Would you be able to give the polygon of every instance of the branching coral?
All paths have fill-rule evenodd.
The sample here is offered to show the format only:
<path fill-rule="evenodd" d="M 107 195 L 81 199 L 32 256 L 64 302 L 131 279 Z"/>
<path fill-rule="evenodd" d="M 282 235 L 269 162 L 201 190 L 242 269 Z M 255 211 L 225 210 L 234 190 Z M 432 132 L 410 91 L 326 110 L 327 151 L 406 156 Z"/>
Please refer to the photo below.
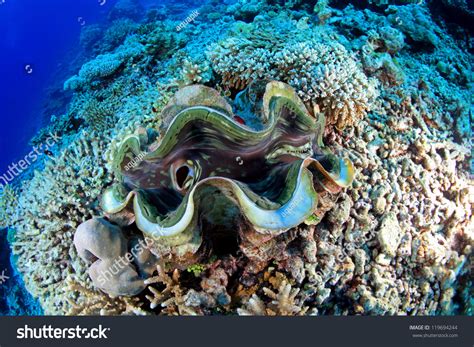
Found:
<path fill-rule="evenodd" d="M 131 84 L 126 89 L 119 86 L 124 82 L 116 82 L 108 88 L 104 89 L 103 93 L 91 92 L 80 92 L 72 113 L 79 113 L 86 107 L 88 99 L 105 98 L 103 102 L 111 109 L 117 110 L 117 96 L 120 88 L 121 96 L 119 100 L 122 117 L 118 117 L 112 128 L 101 128 L 99 132 L 90 128 L 85 128 L 75 134 L 62 132 L 62 138 L 58 144 L 61 150 L 46 160 L 44 167 L 33 173 L 31 179 L 25 179 L 19 187 L 18 198 L 18 213 L 8 222 L 14 231 L 12 244 L 18 270 L 23 275 L 27 289 L 38 299 L 46 314 L 141 314 L 140 305 L 135 298 L 127 299 L 122 297 L 113 299 L 93 286 L 87 274 L 87 265 L 78 255 L 72 242 L 73 236 L 70 231 L 86 220 L 101 213 L 97 201 L 105 186 L 111 182 L 113 176 L 106 167 L 106 151 L 113 142 L 114 136 L 122 136 L 135 127 L 136 122 L 141 121 L 154 126 L 154 122 L 146 122 L 143 110 L 146 105 L 151 110 L 151 101 L 157 101 L 156 107 L 161 107 L 156 88 L 148 84 L 146 92 Z"/>
<path fill-rule="evenodd" d="M 304 300 L 301 295 L 299 288 L 293 288 L 291 284 L 284 278 L 279 285 L 277 291 L 272 290 L 266 287 L 262 288 L 265 295 L 270 301 L 266 299 L 261 299 L 257 294 L 253 294 L 248 300 L 244 307 L 236 310 L 239 315 L 279 316 L 284 316 L 305 315 L 309 307 L 304 305 Z"/>
<path fill-rule="evenodd" d="M 94 140 L 89 141 L 84 138 L 70 144 L 69 148 L 57 158 L 53 158 L 45 164 L 43 172 L 35 172 L 32 179 L 23 183 L 20 188 L 19 203 L 19 211 L 12 223 L 15 229 L 13 246 L 13 251 L 17 258 L 17 268 L 24 276 L 26 286 L 33 296 L 37 297 L 46 313 L 63 313 L 69 308 L 65 298 L 61 298 L 65 279 L 69 277 L 74 268 L 71 262 L 72 242 L 72 230 L 93 213 L 97 210 L 96 198 L 102 191 L 104 182 L 110 181 L 111 177 L 100 164 L 102 153 L 104 149 L 101 144 Z M 38 249 L 49 250 L 38 253 Z"/>
<path fill-rule="evenodd" d="M 331 45 L 299 43 L 285 49 L 276 57 L 277 69 L 281 71 L 288 71 L 289 83 L 296 88 L 305 101 L 311 101 L 318 104 L 328 117 L 327 125 L 334 125 L 340 129 L 362 118 L 370 108 L 374 101 L 377 94 L 375 81 L 368 80 L 355 61 L 341 45 Z M 310 68 L 305 71 L 306 66 Z"/>
<path fill-rule="evenodd" d="M 67 310 L 64 314 L 73 316 L 74 315 L 99 315 L 103 316 L 116 315 L 135 315 L 140 316 L 150 314 L 142 308 L 143 305 L 138 298 L 111 298 L 107 295 L 97 291 L 89 284 L 80 284 L 84 281 L 78 281 L 73 278 L 68 278 L 64 284 L 64 290 L 61 296 L 66 298 L 68 304 L 67 306 Z"/>
<path fill-rule="evenodd" d="M 111 110 L 106 107 L 102 101 L 102 103 L 95 98 L 88 98 L 85 104 L 78 114 L 79 117 L 83 118 L 90 127 L 98 131 L 102 131 L 108 129 L 112 127 L 115 121 L 115 116 L 113 113 L 113 109 Z"/>
<path fill-rule="evenodd" d="M 200 63 L 196 63 L 187 59 L 185 59 L 183 63 L 183 68 L 181 72 L 181 82 L 183 86 L 194 84 L 203 84 L 209 82 L 211 75 L 211 69 L 207 61 Z"/>
<path fill-rule="evenodd" d="M 165 289 L 159 290 L 150 286 L 149 289 L 154 296 L 147 295 L 146 297 L 150 302 L 150 308 L 154 309 L 160 306 L 163 308 L 162 314 L 173 315 L 196 315 L 198 312 L 191 306 L 186 305 L 186 298 L 184 290 L 181 286 L 179 281 L 180 275 L 178 270 L 174 270 L 172 276 L 170 276 L 166 273 L 161 265 L 157 265 L 157 275 L 148 279 L 145 283 L 149 285 L 150 284 L 158 283 L 165 286 Z"/>

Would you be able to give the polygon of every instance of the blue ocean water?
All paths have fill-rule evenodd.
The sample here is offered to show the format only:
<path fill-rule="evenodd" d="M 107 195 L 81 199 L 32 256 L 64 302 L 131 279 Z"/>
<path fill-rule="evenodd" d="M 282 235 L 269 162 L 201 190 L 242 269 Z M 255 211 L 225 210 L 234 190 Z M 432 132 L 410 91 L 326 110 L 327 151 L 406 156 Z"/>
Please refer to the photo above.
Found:
<path fill-rule="evenodd" d="M 108 0 L 103 3 L 94 1 L 75 1 L 53 0 L 44 1 L 28 0 L 1 0 L 0 5 L 0 167 L 0 175 L 5 174 L 10 168 L 33 149 L 29 142 L 36 132 L 49 121 L 51 109 L 49 105 L 54 104 L 54 100 L 49 100 L 47 95 L 53 95 L 62 89 L 62 81 L 72 65 L 68 57 L 74 60 L 79 55 L 78 46 L 81 29 L 86 24 L 104 21 L 109 10 L 116 0 Z M 7 239 L 7 233 L 4 229 L 0 234 L 0 263 L 9 265 L 0 269 L 0 273 L 8 277 L 8 283 L 0 288 L 0 315 L 9 315 L 42 314 L 41 307 L 24 288 L 23 281 L 15 268 L 13 258 Z M 63 105 L 59 104 L 58 113 Z"/>
<path fill-rule="evenodd" d="M 39 128 L 49 121 L 50 114 L 45 113 L 48 104 L 47 91 L 61 86 L 58 76 L 67 71 L 69 62 L 65 57 L 76 57 L 80 33 L 82 25 L 103 21 L 116 0 L 108 0 L 101 6 L 102 2 L 85 0 L 77 1 L 51 0 L 46 1 L 28 0 L 0 0 L 0 120 L 2 125 L 0 129 L 0 174 L 6 173 L 9 165 L 21 159 L 31 148 L 28 143 Z"/>
<path fill-rule="evenodd" d="M 80 59 L 79 41 L 81 29 L 87 25 L 104 23 L 111 8 L 116 4 L 117 0 L 85 0 L 75 1 L 53 0 L 42 1 L 32 0 L 0 0 L 0 120 L 2 125 L 0 129 L 0 176 L 8 171 L 9 165 L 17 162 L 32 150 L 29 142 L 36 132 L 49 122 L 51 116 L 64 111 L 65 104 L 48 98 L 48 94 L 55 95 L 62 92 L 62 84 L 73 72 Z M 142 7 L 163 6 L 174 1 L 171 0 L 140 0 Z M 196 8 L 201 1 L 179 1 L 185 6 Z M 51 107 L 56 103 L 58 108 Z"/>

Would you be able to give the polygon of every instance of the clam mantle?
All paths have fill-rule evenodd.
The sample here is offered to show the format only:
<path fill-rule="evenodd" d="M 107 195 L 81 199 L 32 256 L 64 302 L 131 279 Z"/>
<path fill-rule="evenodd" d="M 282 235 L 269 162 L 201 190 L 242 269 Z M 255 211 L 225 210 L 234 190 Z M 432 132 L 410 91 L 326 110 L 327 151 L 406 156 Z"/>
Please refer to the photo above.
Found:
<path fill-rule="evenodd" d="M 317 206 L 317 194 L 315 184 L 333 192 L 352 183 L 353 169 L 350 161 L 337 158 L 324 149 L 321 138 L 324 126 L 324 116 L 319 114 L 317 120 L 308 114 L 305 107 L 290 86 L 277 82 L 269 82 L 263 96 L 263 115 L 254 115 L 262 120 L 263 129 L 255 130 L 238 122 L 230 106 L 215 90 L 202 86 L 192 86 L 181 89 L 163 113 L 170 120 L 163 137 L 149 147 L 142 161 L 129 170 L 123 169 L 148 146 L 146 136 L 132 135 L 124 139 L 115 153 L 113 166 L 123 183 L 107 191 L 103 198 L 103 207 L 106 213 L 113 214 L 121 211 L 132 203 L 137 226 L 148 237 L 168 243 L 178 245 L 199 229 L 199 211 L 202 207 L 200 201 L 206 193 L 218 190 L 227 197 L 227 201 L 237 205 L 243 217 L 260 233 L 278 234 L 298 225 L 311 215 Z M 214 208 L 226 208 L 217 204 Z"/>

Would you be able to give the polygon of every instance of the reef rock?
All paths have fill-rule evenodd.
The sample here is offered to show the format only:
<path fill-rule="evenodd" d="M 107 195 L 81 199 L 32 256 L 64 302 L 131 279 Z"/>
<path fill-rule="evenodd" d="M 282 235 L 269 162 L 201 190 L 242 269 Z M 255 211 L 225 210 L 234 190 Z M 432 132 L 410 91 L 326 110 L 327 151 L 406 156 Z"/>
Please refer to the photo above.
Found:
<path fill-rule="evenodd" d="M 95 286 L 112 296 L 117 296 L 121 295 L 132 296 L 138 294 L 145 288 L 144 281 L 139 278 L 139 276 L 131 262 L 133 259 L 133 255 L 127 252 L 127 241 L 120 228 L 103 219 L 92 219 L 80 225 L 74 235 L 74 244 L 80 257 L 87 262 L 92 263 L 89 269 L 89 275 Z"/>
<path fill-rule="evenodd" d="M 378 234 L 378 239 L 381 248 L 383 252 L 392 257 L 396 255 L 397 249 L 401 241 L 403 234 L 403 232 L 399 224 L 395 213 L 390 212 L 383 218 Z"/>

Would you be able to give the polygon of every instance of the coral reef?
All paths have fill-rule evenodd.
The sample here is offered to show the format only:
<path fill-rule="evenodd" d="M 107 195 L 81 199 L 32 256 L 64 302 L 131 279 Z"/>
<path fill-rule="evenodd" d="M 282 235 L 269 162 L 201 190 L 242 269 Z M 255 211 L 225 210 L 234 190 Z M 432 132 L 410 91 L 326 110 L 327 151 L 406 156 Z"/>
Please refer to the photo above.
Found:
<path fill-rule="evenodd" d="M 13 185 L 3 188 L 0 197 L 0 225 L 9 229 L 14 264 L 28 291 L 36 298 L 45 314 L 125 315 L 221 315 L 431 315 L 472 314 L 472 268 L 474 185 L 468 160 L 472 160 L 472 57 L 465 19 L 473 15 L 467 1 L 418 2 L 407 0 L 388 4 L 384 1 L 272 1 L 241 0 L 231 5 L 212 1 L 197 9 L 178 3 L 144 12 L 135 1 L 118 1 L 106 24 L 83 26 L 81 40 L 85 59 L 64 85 L 73 98 L 66 112 L 52 117 L 51 123 L 31 141 L 35 144 L 42 143 L 50 132 L 61 135 L 59 143 Z M 226 117 L 218 123 L 247 134 L 268 129 L 273 120 L 263 108 L 281 111 L 279 115 L 304 114 L 296 119 L 315 122 L 325 116 L 324 146 L 338 158 L 350 158 L 355 171 L 353 184 L 331 193 L 319 190 L 316 209 L 284 227 L 278 235 L 260 235 L 246 213 L 242 213 L 231 189 L 224 189 L 227 195 L 214 191 L 204 206 L 227 206 L 226 213 L 198 213 L 231 223 L 233 233 L 208 221 L 189 224 L 199 227 L 192 257 L 162 257 L 179 253 L 176 246 L 164 245 L 161 238 L 146 244 L 147 226 L 136 224 L 148 220 L 130 205 L 113 211 L 98 203 L 112 187 L 126 184 L 119 197 L 127 192 L 156 224 L 163 223 L 162 216 L 178 217 L 181 210 L 159 208 L 160 202 L 146 180 L 160 165 L 168 170 L 173 160 L 163 166 L 161 156 L 151 156 L 164 142 L 181 160 L 187 156 L 176 148 L 183 131 L 170 141 L 170 123 L 180 111 L 196 117 L 188 108 L 194 104 Z M 265 90 L 255 80 L 278 80 L 292 86 L 302 102 L 283 102 L 285 109 L 260 101 Z M 111 276 L 104 287 L 90 269 L 113 259 L 130 255 L 123 269 L 126 279 Z M 248 159 L 240 151 L 221 160 L 230 168 L 204 176 L 239 178 Z M 176 206 L 193 189 L 195 168 L 188 165 L 178 181 L 182 194 L 173 190 Z M 206 90 L 213 101 L 175 98 L 177 89 Z M 194 126 L 199 139 L 215 138 L 203 131 L 211 128 L 219 145 L 228 129 Z M 201 14 L 178 33 L 175 29 L 193 9 Z M 141 152 L 147 153 L 131 171 L 124 168 Z M 112 255 L 110 239 L 113 229 L 120 244 Z M 263 196 L 267 207 L 279 208 L 274 196 Z M 316 178 L 324 181 L 320 168 L 304 167 Z M 106 230 L 96 244 L 91 241 L 100 224 Z M 76 229 L 85 228 L 83 241 L 73 242 Z M 452 20 L 452 8 L 458 9 L 459 20 Z M 238 136 L 239 150 L 249 144 Z M 300 159 L 286 153 L 285 160 L 304 161 Z M 142 204 L 144 196 L 154 203 Z M 245 191 L 256 200 L 262 197 Z"/>
<path fill-rule="evenodd" d="M 17 268 L 24 276 L 26 288 L 39 300 L 46 312 L 54 313 L 65 312 L 64 302 L 53 301 L 46 303 L 50 296 L 55 297 L 64 291 L 63 280 L 71 274 L 73 266 L 68 260 L 71 249 L 71 241 L 75 227 L 82 222 L 84 217 L 94 211 L 96 204 L 94 200 L 101 192 L 103 183 L 111 179 L 101 165 L 93 163 L 101 160 L 100 155 L 102 150 L 97 142 L 80 139 L 70 145 L 69 150 L 62 153 L 60 157 L 50 159 L 45 165 L 44 170 L 35 172 L 32 179 L 24 183 L 20 189 L 19 203 L 20 207 L 14 222 L 15 227 L 14 240 L 12 245 L 13 251 L 17 258 Z M 38 252 L 38 249 L 51 249 L 47 252 Z"/>
<path fill-rule="evenodd" d="M 5 281 L 1 281 L 0 286 L 0 316 L 9 315 L 13 316 L 32 315 L 42 315 L 42 310 L 38 302 L 33 299 L 31 295 L 25 288 L 21 274 L 16 271 L 10 259 L 14 259 L 12 256 L 10 246 L 11 231 L 5 229 L 0 231 L 0 264 L 3 264 L 0 268 L 0 274 L 8 277 Z"/>
<path fill-rule="evenodd" d="M 110 78 L 117 73 L 119 69 L 124 67 L 125 64 L 141 53 L 142 46 L 131 40 L 129 40 L 123 45 L 113 53 L 109 53 L 98 55 L 95 59 L 84 64 L 77 75 L 73 76 L 64 83 L 64 88 L 67 90 L 77 90 L 86 87 L 90 87 L 95 85 L 105 79 Z"/>
<path fill-rule="evenodd" d="M 136 23 L 129 19 L 118 19 L 112 22 L 110 26 L 104 34 L 104 40 L 107 44 L 103 49 L 107 51 L 110 51 L 121 45 L 130 34 L 134 33 L 137 27 Z"/>

